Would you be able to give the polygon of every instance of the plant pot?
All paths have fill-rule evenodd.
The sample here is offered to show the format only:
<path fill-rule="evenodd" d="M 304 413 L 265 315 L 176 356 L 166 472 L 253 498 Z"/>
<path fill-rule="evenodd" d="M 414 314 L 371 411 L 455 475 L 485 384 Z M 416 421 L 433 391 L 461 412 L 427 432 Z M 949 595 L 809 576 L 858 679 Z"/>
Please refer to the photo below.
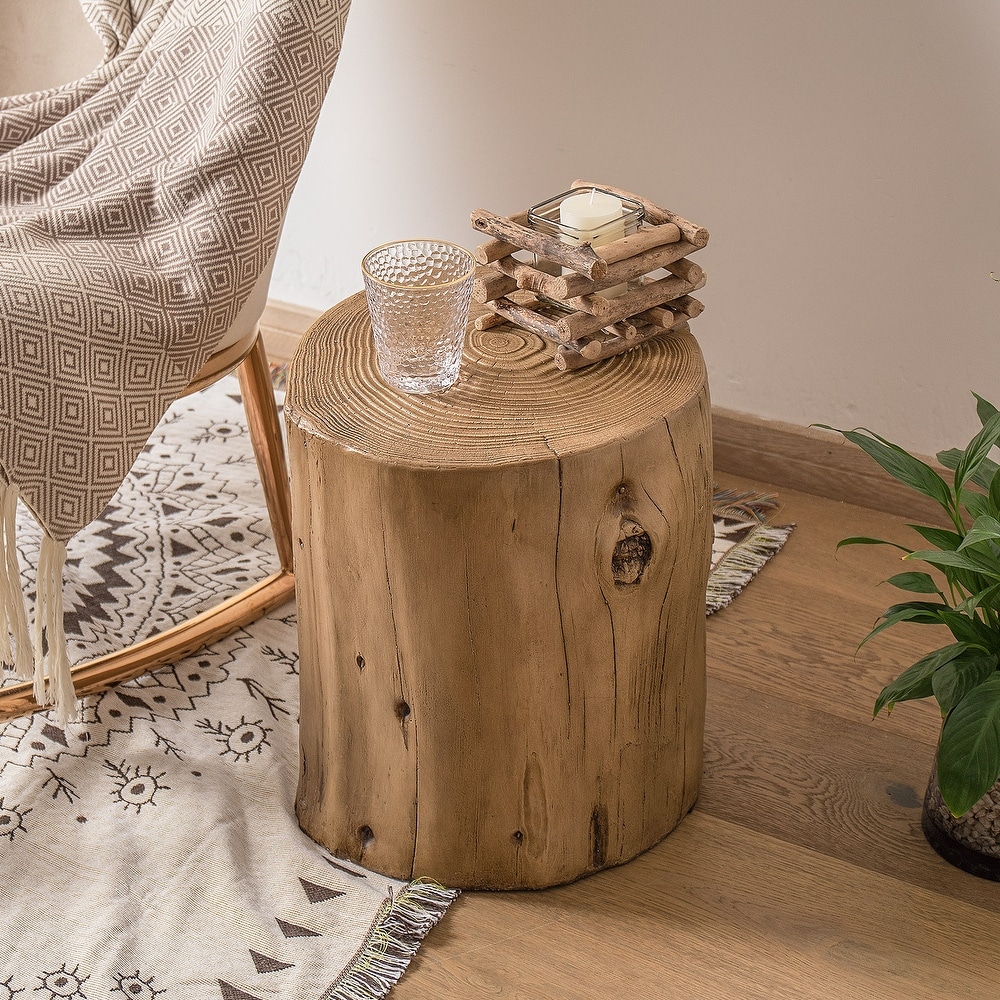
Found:
<path fill-rule="evenodd" d="M 942 798 L 939 790 L 935 764 L 930 777 L 922 811 L 922 828 L 927 841 L 938 854 L 955 866 L 976 876 L 1000 882 L 1000 781 L 989 790 L 968 812 L 957 818 L 952 815 Z"/>

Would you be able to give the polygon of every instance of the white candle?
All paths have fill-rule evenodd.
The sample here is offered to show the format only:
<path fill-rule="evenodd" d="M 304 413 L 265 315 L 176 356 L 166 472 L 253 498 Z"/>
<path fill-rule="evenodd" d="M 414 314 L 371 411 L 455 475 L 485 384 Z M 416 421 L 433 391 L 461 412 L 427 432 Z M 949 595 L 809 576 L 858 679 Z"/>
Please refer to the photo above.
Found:
<path fill-rule="evenodd" d="M 595 190 L 566 197 L 560 204 L 560 224 L 577 231 L 564 233 L 563 241 L 577 245 L 588 242 L 595 246 L 605 245 L 624 236 L 624 221 L 617 226 L 611 226 L 595 238 L 593 233 L 599 228 L 622 218 L 622 203 L 620 199 L 612 195 Z"/>
<path fill-rule="evenodd" d="M 622 200 L 612 195 L 596 189 L 567 197 L 560 204 L 560 222 L 563 227 L 570 227 L 574 232 L 563 231 L 561 238 L 563 242 L 575 245 L 589 243 L 593 246 L 602 246 L 624 237 L 625 231 L 622 216 Z M 601 294 L 607 297 L 615 297 L 627 291 L 627 284 L 621 284 L 603 290 Z M 600 227 L 606 227 L 601 233 L 594 235 Z M 611 225 L 615 220 L 619 220 L 617 225 Z"/>

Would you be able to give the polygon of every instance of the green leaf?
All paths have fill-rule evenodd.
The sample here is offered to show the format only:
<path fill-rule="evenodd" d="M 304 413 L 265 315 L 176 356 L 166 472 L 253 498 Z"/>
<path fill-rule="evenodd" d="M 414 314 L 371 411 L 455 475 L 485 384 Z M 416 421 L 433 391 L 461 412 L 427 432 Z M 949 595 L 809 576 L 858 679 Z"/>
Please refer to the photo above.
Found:
<path fill-rule="evenodd" d="M 913 524 L 907 525 L 914 530 L 932 545 L 944 551 L 956 551 L 961 544 L 963 536 L 956 532 L 940 528 Z"/>
<path fill-rule="evenodd" d="M 971 478 L 971 480 L 983 489 L 988 490 L 991 482 L 1000 466 L 989 459 L 985 459 Z M 947 469 L 956 471 L 964 455 L 962 450 L 954 448 L 936 453 L 936 457 L 939 463 Z"/>
<path fill-rule="evenodd" d="M 885 582 L 901 590 L 917 593 L 936 594 L 943 596 L 934 579 L 928 573 L 914 572 L 908 572 L 895 575 L 889 578 Z"/>
<path fill-rule="evenodd" d="M 989 490 L 992 482 L 995 478 L 998 471 L 1000 471 L 1000 465 L 990 459 L 986 459 L 981 464 L 977 471 L 972 477 L 972 482 L 979 486 L 984 490 Z"/>
<path fill-rule="evenodd" d="M 955 658 L 944 664 L 933 674 L 932 681 L 933 692 L 944 716 L 972 689 L 983 683 L 997 669 L 997 655 L 978 651 L 973 651 Z"/>
<path fill-rule="evenodd" d="M 970 441 L 965 450 L 963 457 L 955 471 L 955 486 L 956 492 L 968 481 L 974 477 L 987 458 L 988 454 L 1000 439 L 1000 413 L 995 410 L 984 424 L 980 432 Z"/>
<path fill-rule="evenodd" d="M 983 542 L 995 542 L 1000 540 L 1000 521 L 988 514 L 978 517 L 963 539 L 958 549 L 959 553 L 970 546 L 979 544 Z M 997 565 L 1000 566 L 1000 560 L 997 560 Z"/>
<path fill-rule="evenodd" d="M 946 626 L 956 640 L 991 651 L 996 649 L 998 636 L 996 631 L 978 620 L 960 613 L 951 609 L 947 609 L 939 614 L 940 623 Z"/>
<path fill-rule="evenodd" d="M 966 643 L 955 643 L 930 653 L 913 664 L 882 690 L 875 703 L 873 716 L 877 716 L 884 708 L 890 712 L 896 703 L 933 696 L 932 676 L 939 668 L 970 649 Z"/>
<path fill-rule="evenodd" d="M 971 595 L 955 605 L 955 610 L 970 617 L 974 615 L 977 608 L 983 607 L 993 609 L 995 608 L 996 598 L 1000 597 L 1000 582 Z M 997 635 L 998 640 L 1000 640 L 1000 635 Z"/>
<path fill-rule="evenodd" d="M 997 510 L 988 495 L 975 491 L 965 489 L 961 490 L 961 504 L 974 519 L 985 516 L 996 516 Z"/>
<path fill-rule="evenodd" d="M 959 816 L 967 812 L 1000 777 L 1000 673 L 994 672 L 986 681 L 969 691 L 948 715 L 942 728 L 937 757 L 937 776 L 942 797 L 953 815 Z"/>
<path fill-rule="evenodd" d="M 953 507 L 952 493 L 947 484 L 936 471 L 898 446 L 889 442 L 866 428 L 850 431 L 839 431 L 845 438 L 860 447 L 890 475 L 911 488 L 935 500 L 949 513 Z"/>
<path fill-rule="evenodd" d="M 841 540 L 837 543 L 836 550 L 849 545 L 887 545 L 899 549 L 905 553 L 909 553 L 911 550 L 896 543 L 880 539 L 862 536 L 853 536 Z"/>
<path fill-rule="evenodd" d="M 998 411 L 996 406 L 978 394 L 974 392 L 973 393 L 977 401 L 977 414 L 982 425 L 985 426 L 988 422 Z"/>
<path fill-rule="evenodd" d="M 963 536 L 953 531 L 932 527 L 912 524 L 908 526 L 919 533 L 928 541 L 942 551 L 947 552 L 957 551 L 963 540 Z M 983 589 L 986 583 L 967 570 L 945 567 L 938 567 L 943 569 L 950 584 L 962 590 L 967 594 L 974 593 Z"/>
<path fill-rule="evenodd" d="M 952 471 L 956 470 L 964 454 L 962 450 L 957 448 L 950 448 L 952 449 L 943 450 L 937 453 L 935 457 L 939 463 L 947 469 Z"/>
<path fill-rule="evenodd" d="M 912 622 L 918 624 L 946 624 L 942 619 L 942 614 L 951 610 L 947 605 L 927 602 L 908 602 L 890 607 L 880 617 L 880 621 L 868 634 L 861 643 L 859 648 L 883 631 L 903 622 Z M 955 636 L 962 641 L 966 639 Z"/>
<path fill-rule="evenodd" d="M 995 511 L 1000 511 L 1000 475 L 994 473 L 988 487 L 990 504 Z"/>
<path fill-rule="evenodd" d="M 886 617 L 910 611 L 918 613 L 930 614 L 935 616 L 942 612 L 952 611 L 948 605 L 937 602 L 925 601 L 906 601 L 894 605 L 887 609 L 881 617 Z"/>
<path fill-rule="evenodd" d="M 944 604 L 914 601 L 892 606 L 883 614 L 881 623 L 876 626 L 860 644 L 863 645 L 880 632 L 894 625 L 907 621 L 917 624 L 940 624 L 948 627 L 956 641 L 986 650 L 996 650 L 998 639 L 997 632 L 986 625 L 955 610 Z"/>
<path fill-rule="evenodd" d="M 974 550 L 956 551 L 922 550 L 908 554 L 903 558 L 910 560 L 922 561 L 941 568 L 952 568 L 1000 580 L 1000 563 L 995 559 L 991 559 Z"/>

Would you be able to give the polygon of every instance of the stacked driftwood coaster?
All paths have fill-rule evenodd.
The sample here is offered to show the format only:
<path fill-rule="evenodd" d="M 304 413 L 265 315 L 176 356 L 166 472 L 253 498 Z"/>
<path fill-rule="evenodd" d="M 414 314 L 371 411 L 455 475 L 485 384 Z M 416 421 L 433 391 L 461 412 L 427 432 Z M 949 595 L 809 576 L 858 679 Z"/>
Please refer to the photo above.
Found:
<path fill-rule="evenodd" d="M 637 231 L 602 246 L 570 245 L 554 235 L 531 228 L 528 211 L 506 218 L 479 208 L 471 213 L 472 227 L 491 238 L 474 250 L 479 267 L 472 297 L 493 310 L 475 320 L 479 330 L 508 321 L 555 343 L 555 364 L 561 370 L 578 369 L 633 348 L 644 341 L 678 327 L 702 312 L 704 305 L 689 294 L 705 285 L 705 272 L 687 257 L 708 243 L 709 231 L 641 197 L 618 188 L 577 180 L 572 188 L 595 188 L 642 205 L 645 213 Z M 627 290 L 613 296 L 601 293 L 627 283 Z M 514 256 L 523 250 L 533 257 L 528 261 Z M 654 271 L 670 272 L 657 278 Z"/>

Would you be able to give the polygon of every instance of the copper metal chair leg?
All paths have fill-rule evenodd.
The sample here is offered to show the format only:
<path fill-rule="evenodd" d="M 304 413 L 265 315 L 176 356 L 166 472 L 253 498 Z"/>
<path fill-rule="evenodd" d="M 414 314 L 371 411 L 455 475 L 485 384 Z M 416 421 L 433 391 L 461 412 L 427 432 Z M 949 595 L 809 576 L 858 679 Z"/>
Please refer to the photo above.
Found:
<path fill-rule="evenodd" d="M 124 649 L 101 656 L 72 668 L 74 684 L 78 697 L 97 693 L 111 686 L 180 659 L 254 621 L 294 597 L 292 562 L 291 506 L 284 445 L 265 351 L 259 334 L 252 338 L 252 346 L 235 359 L 250 432 L 279 559 L 278 571 L 210 609 Z M 31 682 L 0 688 L 0 720 L 28 714 L 41 708 L 33 699 Z M 200 385 L 208 384 L 232 369 L 231 365 Z"/>

